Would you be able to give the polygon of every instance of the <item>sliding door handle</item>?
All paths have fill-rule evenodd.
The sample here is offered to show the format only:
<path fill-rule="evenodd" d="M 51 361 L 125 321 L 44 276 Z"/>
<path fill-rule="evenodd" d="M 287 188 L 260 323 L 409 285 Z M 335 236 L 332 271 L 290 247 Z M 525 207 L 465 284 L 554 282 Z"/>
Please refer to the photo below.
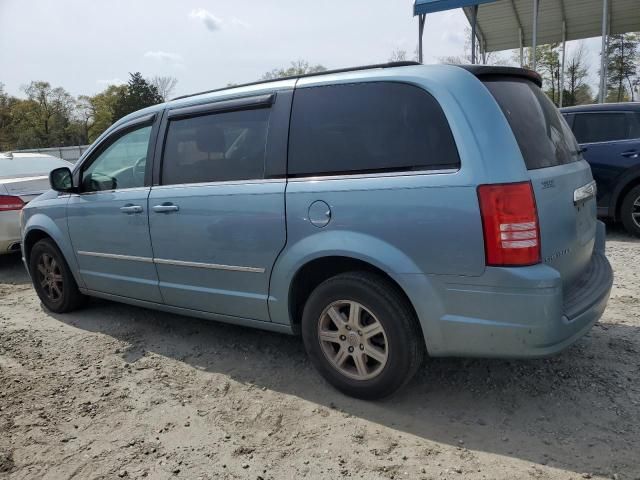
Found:
<path fill-rule="evenodd" d="M 126 214 L 128 214 L 141 213 L 143 210 L 142 206 L 130 204 L 127 204 L 120 208 L 120 211 Z"/>
<path fill-rule="evenodd" d="M 160 205 L 156 205 L 152 207 L 153 211 L 159 213 L 165 213 L 176 212 L 180 209 L 179 208 L 178 206 L 169 202 L 166 202 Z"/>

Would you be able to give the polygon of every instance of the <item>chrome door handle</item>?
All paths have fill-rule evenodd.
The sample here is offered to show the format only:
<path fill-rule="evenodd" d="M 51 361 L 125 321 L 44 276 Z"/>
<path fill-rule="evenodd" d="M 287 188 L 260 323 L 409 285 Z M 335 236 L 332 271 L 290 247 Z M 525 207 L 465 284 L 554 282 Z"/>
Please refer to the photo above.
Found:
<path fill-rule="evenodd" d="M 137 205 L 128 204 L 120 208 L 120 211 L 126 214 L 142 213 L 143 209 L 141 206 Z"/>
<path fill-rule="evenodd" d="M 153 211 L 159 213 L 166 213 L 175 212 L 179 210 L 178 206 L 168 202 L 160 205 L 156 205 L 152 207 Z"/>

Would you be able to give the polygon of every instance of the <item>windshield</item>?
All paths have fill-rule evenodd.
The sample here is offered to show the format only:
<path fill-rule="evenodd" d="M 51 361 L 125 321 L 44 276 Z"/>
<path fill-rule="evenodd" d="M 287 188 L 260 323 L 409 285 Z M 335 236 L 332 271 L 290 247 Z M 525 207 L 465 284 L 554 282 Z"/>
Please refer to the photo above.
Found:
<path fill-rule="evenodd" d="M 60 167 L 70 167 L 73 165 L 68 162 L 54 157 L 17 157 L 11 158 L 0 156 L 0 178 L 39 176 L 47 176 L 52 169 Z"/>
<path fill-rule="evenodd" d="M 570 163 L 581 159 L 578 146 L 573 134 L 560 113 L 556 107 L 537 85 L 528 80 L 513 78 L 497 77 L 493 79 L 484 80 L 484 83 L 499 104 L 510 125 L 521 151 L 528 170 L 550 167 Z"/>

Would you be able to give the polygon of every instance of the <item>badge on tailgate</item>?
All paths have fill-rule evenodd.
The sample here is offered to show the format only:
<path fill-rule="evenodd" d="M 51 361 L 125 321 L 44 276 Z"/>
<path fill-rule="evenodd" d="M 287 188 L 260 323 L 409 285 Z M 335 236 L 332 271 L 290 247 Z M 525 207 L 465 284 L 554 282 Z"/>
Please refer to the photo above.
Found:
<path fill-rule="evenodd" d="M 590 198 L 595 197 L 597 191 L 596 182 L 592 180 L 591 182 L 581 187 L 577 188 L 574 192 L 573 196 L 574 206 L 584 202 Z"/>

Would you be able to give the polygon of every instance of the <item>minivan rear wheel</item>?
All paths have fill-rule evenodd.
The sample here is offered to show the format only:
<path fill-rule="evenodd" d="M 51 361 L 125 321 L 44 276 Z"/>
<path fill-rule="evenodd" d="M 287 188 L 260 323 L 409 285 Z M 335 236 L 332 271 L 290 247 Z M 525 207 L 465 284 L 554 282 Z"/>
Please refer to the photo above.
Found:
<path fill-rule="evenodd" d="M 367 272 L 348 272 L 331 278 L 323 282 L 311 293 L 305 305 L 302 320 L 302 334 L 306 350 L 313 365 L 329 383 L 347 395 L 365 399 L 377 399 L 390 395 L 408 382 L 413 376 L 422 362 L 425 352 L 424 339 L 414 312 L 406 299 L 391 282 L 381 276 Z"/>
<path fill-rule="evenodd" d="M 32 281 L 37 294 L 41 301 L 48 310 L 57 313 L 64 313 L 72 311 L 81 306 L 85 298 L 78 289 L 77 284 L 61 252 L 51 239 L 42 239 L 35 244 L 31 250 L 29 261 L 29 269 Z"/>
<path fill-rule="evenodd" d="M 621 208 L 621 218 L 626 230 L 633 235 L 640 237 L 640 184 L 629 191 L 624 198 Z"/>

